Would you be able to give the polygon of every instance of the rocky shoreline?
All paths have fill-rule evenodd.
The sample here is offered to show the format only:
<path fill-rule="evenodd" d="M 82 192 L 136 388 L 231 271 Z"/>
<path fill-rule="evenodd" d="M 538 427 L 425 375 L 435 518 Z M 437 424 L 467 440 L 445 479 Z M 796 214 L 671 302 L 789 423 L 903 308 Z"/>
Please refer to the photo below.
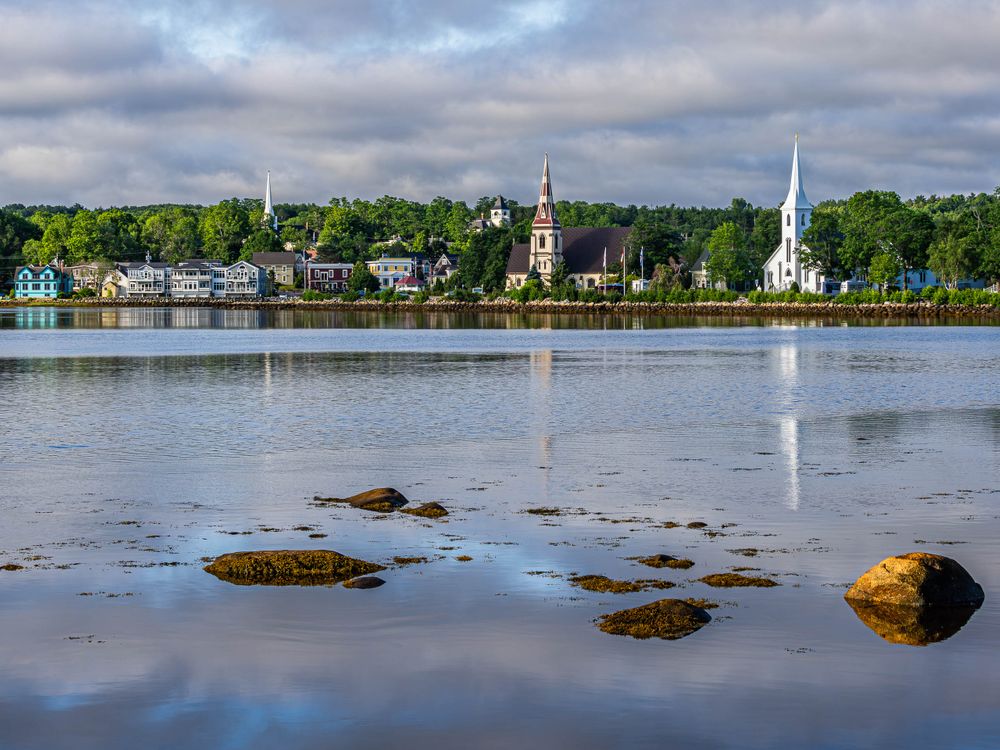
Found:
<path fill-rule="evenodd" d="M 190 298 L 172 299 L 85 298 L 72 300 L 53 300 L 26 302 L 19 300 L 1 300 L 0 307 L 33 306 L 112 308 L 205 308 L 243 310 L 288 310 L 475 313 L 529 313 L 579 315 L 615 315 L 745 317 L 855 319 L 859 318 L 913 320 L 967 319 L 1000 320 L 1000 308 L 990 306 L 940 305 L 927 302 L 844 305 L 833 303 L 754 303 L 744 300 L 733 302 L 700 302 L 680 303 L 618 302 L 585 303 L 544 300 L 521 303 L 506 299 L 465 302 L 438 300 L 425 303 L 327 300 L 321 301 L 250 299 L 246 300 Z"/>

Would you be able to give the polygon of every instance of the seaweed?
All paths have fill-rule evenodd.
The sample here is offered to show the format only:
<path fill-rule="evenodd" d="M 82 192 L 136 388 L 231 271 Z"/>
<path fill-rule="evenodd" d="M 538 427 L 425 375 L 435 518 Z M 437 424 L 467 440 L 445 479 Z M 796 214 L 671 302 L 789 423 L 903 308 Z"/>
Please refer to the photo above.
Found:
<path fill-rule="evenodd" d="M 745 576 L 737 573 L 718 573 L 705 576 L 697 580 L 712 587 L 771 587 L 780 586 L 780 583 L 769 578 Z"/>
<path fill-rule="evenodd" d="M 330 550 L 278 550 L 274 551 L 253 551 L 229 553 L 218 557 L 203 569 L 222 580 L 239 585 L 328 585 L 386 569 L 382 565 L 352 558 Z"/>
<path fill-rule="evenodd" d="M 675 599 L 664 599 L 634 608 L 603 615 L 597 622 L 598 627 L 605 633 L 627 636 L 638 639 L 659 638 L 669 640 L 680 639 L 698 630 L 713 619 L 705 610 L 686 601 Z"/>

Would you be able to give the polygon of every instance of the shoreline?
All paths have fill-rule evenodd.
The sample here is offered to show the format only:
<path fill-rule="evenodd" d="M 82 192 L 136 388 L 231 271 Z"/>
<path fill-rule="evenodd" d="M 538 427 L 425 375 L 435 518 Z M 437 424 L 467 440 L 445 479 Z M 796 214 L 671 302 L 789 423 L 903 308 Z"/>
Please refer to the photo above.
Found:
<path fill-rule="evenodd" d="M 277 310 L 380 312 L 506 313 L 530 313 L 576 315 L 617 315 L 727 317 L 766 316 L 785 318 L 825 318 L 833 320 L 865 318 L 882 319 L 979 319 L 1000 320 L 1000 308 L 986 305 L 939 305 L 927 302 L 843 305 L 834 303 L 752 303 L 747 301 L 727 302 L 654 303 L 622 301 L 597 303 L 536 301 L 521 303 L 506 299 L 474 302 L 430 301 L 423 303 L 362 301 L 242 300 L 199 298 L 171 299 L 84 298 L 56 300 L 0 299 L 0 308 L 30 307 L 93 308 L 202 308 L 244 310 Z"/>

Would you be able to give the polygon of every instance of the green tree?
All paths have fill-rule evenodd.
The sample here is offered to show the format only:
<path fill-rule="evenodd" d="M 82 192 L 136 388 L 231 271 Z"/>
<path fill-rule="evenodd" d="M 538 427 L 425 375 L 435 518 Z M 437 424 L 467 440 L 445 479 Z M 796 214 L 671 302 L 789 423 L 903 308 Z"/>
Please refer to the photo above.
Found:
<path fill-rule="evenodd" d="M 746 250 L 746 239 L 744 231 L 733 222 L 725 222 L 713 231 L 708 243 L 710 254 L 705 266 L 710 283 L 724 282 L 727 286 L 739 284 L 751 277 L 754 272 L 750 258 Z"/>
<path fill-rule="evenodd" d="M 249 212 L 243 202 L 236 198 L 232 198 L 205 209 L 201 223 L 201 235 L 206 257 L 232 263 L 238 257 L 244 241 L 250 234 Z"/>
<path fill-rule="evenodd" d="M 466 205 L 463 201 L 452 203 L 444 229 L 444 236 L 449 240 L 453 242 L 464 240 L 468 232 L 468 226 L 471 220 L 471 213 Z"/>
<path fill-rule="evenodd" d="M 363 261 L 360 260 L 354 263 L 352 274 L 347 283 L 347 290 L 355 292 L 363 292 L 371 293 L 379 291 L 380 285 L 378 278 L 374 276 Z"/>
<path fill-rule="evenodd" d="M 817 209 L 813 213 L 809 227 L 803 232 L 799 252 L 803 266 L 831 279 L 841 279 L 843 272 L 843 264 L 841 260 L 841 249 L 843 245 L 844 235 L 840 227 L 839 213 L 831 209 Z"/>
<path fill-rule="evenodd" d="M 749 248 L 752 261 L 756 268 L 762 268 L 781 241 L 781 212 L 778 208 L 758 209 L 754 221 L 753 228 L 750 234 Z"/>
<path fill-rule="evenodd" d="M 877 254 L 885 251 L 884 243 L 886 239 L 886 217 L 902 208 L 902 204 L 898 195 L 894 192 L 880 191 L 857 192 L 848 200 L 840 223 L 844 238 L 841 253 L 842 266 L 847 272 L 861 271 L 870 267 L 872 258 Z"/>
<path fill-rule="evenodd" d="M 195 213 L 190 209 L 179 207 L 172 207 L 153 213 L 146 217 L 142 225 L 141 239 L 143 243 L 149 250 L 152 257 L 167 262 L 174 263 L 194 257 L 198 254 L 199 244 L 198 222 Z"/>
<path fill-rule="evenodd" d="M 901 265 L 895 253 L 891 252 L 881 252 L 874 255 L 870 263 L 868 274 L 869 280 L 874 283 L 879 285 L 880 289 L 885 290 L 894 283 L 901 272 Z"/>
<path fill-rule="evenodd" d="M 895 254 L 901 268 L 904 290 L 908 285 L 908 275 L 911 270 L 927 267 L 928 257 L 927 252 L 934 234 L 934 225 L 932 219 L 925 212 L 902 206 L 882 217 L 879 228 L 882 235 L 882 246 Z"/>
<path fill-rule="evenodd" d="M 273 230 L 268 227 L 263 227 L 253 232 L 242 246 L 239 256 L 239 259 L 248 261 L 252 260 L 253 254 L 261 252 L 280 252 L 284 249 L 282 244 Z"/>

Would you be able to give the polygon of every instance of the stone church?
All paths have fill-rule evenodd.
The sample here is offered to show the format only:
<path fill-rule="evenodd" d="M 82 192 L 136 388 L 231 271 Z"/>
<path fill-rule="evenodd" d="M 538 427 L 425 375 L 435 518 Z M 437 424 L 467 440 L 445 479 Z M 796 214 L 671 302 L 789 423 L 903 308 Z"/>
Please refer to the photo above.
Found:
<path fill-rule="evenodd" d="M 508 289 L 522 286 L 533 266 L 548 284 L 553 269 L 560 261 L 564 261 L 568 271 L 568 280 L 580 289 L 593 289 L 602 283 L 605 259 L 608 264 L 619 263 L 631 231 L 629 227 L 577 227 L 562 229 L 558 219 L 551 185 L 548 157 L 546 153 L 539 198 L 529 243 L 513 245 L 506 270 Z"/>

